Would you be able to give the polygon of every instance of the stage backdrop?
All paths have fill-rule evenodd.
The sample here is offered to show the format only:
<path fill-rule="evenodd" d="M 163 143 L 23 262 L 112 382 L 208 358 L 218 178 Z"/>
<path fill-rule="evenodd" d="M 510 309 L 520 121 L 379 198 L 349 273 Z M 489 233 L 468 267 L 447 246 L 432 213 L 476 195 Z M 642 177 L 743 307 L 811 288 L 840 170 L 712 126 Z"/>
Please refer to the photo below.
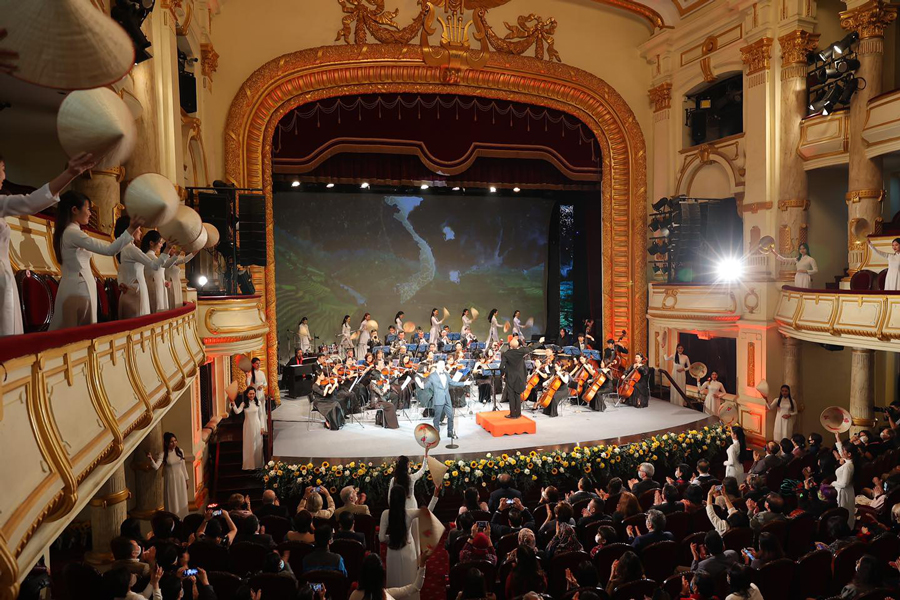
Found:
<path fill-rule="evenodd" d="M 358 193 L 277 191 L 273 197 L 277 303 L 281 348 L 290 348 L 300 317 L 309 317 L 310 331 L 320 338 L 318 344 L 334 342 L 344 315 L 349 313 L 354 330 L 366 311 L 380 324 L 379 333 L 383 340 L 398 310 L 404 310 L 406 319 L 428 331 L 430 309 L 448 307 L 451 316 L 443 323 L 458 333 L 462 308 L 475 306 L 481 315 L 472 328 L 481 341 L 487 336 L 487 313 L 493 308 L 499 309 L 501 323 L 519 309 L 523 320 L 534 318 L 534 327 L 525 334 L 544 332 L 546 317 L 547 245 L 553 201 L 526 196 L 465 196 L 458 194 L 389 195 L 372 191 Z"/>

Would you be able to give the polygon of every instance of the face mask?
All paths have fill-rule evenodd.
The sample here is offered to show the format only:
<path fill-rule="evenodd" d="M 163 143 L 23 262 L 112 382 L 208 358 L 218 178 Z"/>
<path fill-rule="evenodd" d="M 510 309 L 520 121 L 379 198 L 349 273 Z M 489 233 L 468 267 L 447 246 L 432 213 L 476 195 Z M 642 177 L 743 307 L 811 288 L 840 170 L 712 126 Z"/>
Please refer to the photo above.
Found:
<path fill-rule="evenodd" d="M 283 560 L 281 560 L 279 566 L 279 570 L 284 570 L 285 565 Z"/>
<path fill-rule="evenodd" d="M 869 438 L 866 436 L 861 436 L 860 439 L 861 442 L 865 444 L 866 443 L 867 443 Z"/>
<path fill-rule="evenodd" d="M 602 543 L 602 538 L 599 534 L 595 536 L 595 541 L 598 545 Z"/>

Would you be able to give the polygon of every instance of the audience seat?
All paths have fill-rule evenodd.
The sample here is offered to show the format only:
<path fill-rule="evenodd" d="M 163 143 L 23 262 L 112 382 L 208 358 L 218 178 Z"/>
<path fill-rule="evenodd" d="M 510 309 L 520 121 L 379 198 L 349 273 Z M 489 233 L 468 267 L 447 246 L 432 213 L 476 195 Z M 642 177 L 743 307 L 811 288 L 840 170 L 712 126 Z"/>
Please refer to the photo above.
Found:
<path fill-rule="evenodd" d="M 886 600 L 897 597 L 897 589 L 881 588 L 856 597 L 855 600 Z"/>
<path fill-rule="evenodd" d="M 644 567 L 645 575 L 649 578 L 659 581 L 663 581 L 667 577 L 672 574 L 678 562 L 678 544 L 673 541 L 662 541 L 651 544 L 643 549 L 640 555 L 641 561 Z"/>
<path fill-rule="evenodd" d="M 794 577 L 795 565 L 794 560 L 783 558 L 767 563 L 754 573 L 754 582 L 759 587 L 762 597 L 768 600 L 791 600 L 791 583 Z"/>
<path fill-rule="evenodd" d="M 208 571 L 207 576 L 210 584 L 215 590 L 217 600 L 235 600 L 239 589 L 243 583 L 239 577 L 231 573 L 223 571 Z"/>
<path fill-rule="evenodd" d="M 609 495 L 604 504 L 604 509 L 605 513 L 612 515 L 616 510 L 621 494 Z"/>
<path fill-rule="evenodd" d="M 696 544 L 700 545 L 704 544 L 705 536 L 705 532 L 696 532 L 690 534 L 683 539 L 680 545 L 678 560 L 678 565 L 688 567 L 692 564 L 693 558 L 691 548 L 691 544 Z"/>
<path fill-rule="evenodd" d="M 186 543 L 189 539 L 191 534 L 195 534 L 204 520 L 204 515 L 201 513 L 189 513 L 182 521 L 181 535 L 180 539 Z"/>
<path fill-rule="evenodd" d="M 48 329 L 53 313 L 53 298 L 49 287 L 46 282 L 45 277 L 29 270 L 20 270 L 14 275 L 18 288 L 23 317 L 23 327 L 24 333 L 31 333 Z"/>
<path fill-rule="evenodd" d="M 624 584 L 615 589 L 610 600 L 643 600 L 647 597 L 652 597 L 658 585 L 654 580 L 647 579 L 643 579 Z"/>
<path fill-rule="evenodd" d="M 641 535 L 647 533 L 646 522 L 646 516 L 643 512 L 638 514 L 628 517 L 621 522 L 617 527 L 617 532 L 620 538 L 618 539 L 627 540 L 627 527 L 632 526 L 639 530 Z"/>
<path fill-rule="evenodd" d="M 855 291 L 862 290 L 868 290 L 872 289 L 873 284 L 876 278 L 876 276 L 874 272 L 867 270 L 860 270 L 852 275 L 850 281 L 850 289 Z"/>
<path fill-rule="evenodd" d="M 787 469 L 786 465 L 778 465 L 768 470 L 766 474 L 766 486 L 771 490 L 779 490 L 781 485 L 785 478 L 785 474 Z"/>
<path fill-rule="evenodd" d="M 831 587 L 832 593 L 839 593 L 843 587 L 852 580 L 856 570 L 857 561 L 867 552 L 867 544 L 860 542 L 854 542 L 842 548 L 835 554 L 832 561 L 832 582 Z"/>
<path fill-rule="evenodd" d="M 638 499 L 639 504 L 643 512 L 647 512 L 649 509 L 657 503 L 655 502 L 657 489 L 652 489 L 646 491 L 642 493 Z"/>
<path fill-rule="evenodd" d="M 883 291 L 885 288 L 887 272 L 887 268 L 880 271 L 875 279 L 874 284 L 872 289 L 879 291 Z"/>
<path fill-rule="evenodd" d="M 286 518 L 275 515 L 267 515 L 260 519 L 260 525 L 264 527 L 266 534 L 271 535 L 276 544 L 280 544 L 284 539 L 286 535 L 291 529 L 291 522 Z"/>
<path fill-rule="evenodd" d="M 510 552 L 514 549 L 518 547 L 518 532 L 513 532 L 504 535 L 499 539 L 496 545 L 496 550 L 498 561 L 498 563 L 502 563 Z"/>
<path fill-rule="evenodd" d="M 347 600 L 349 596 L 351 583 L 348 577 L 337 571 L 317 570 L 301 574 L 298 578 L 300 586 L 307 583 L 323 583 L 328 593 L 329 600 Z M 264 594 L 263 598 L 267 597 Z"/>
<path fill-rule="evenodd" d="M 567 587 L 566 576 L 566 570 L 569 569 L 574 573 L 578 565 L 585 561 L 591 562 L 591 557 L 586 552 L 580 551 L 559 554 L 551 558 L 548 575 L 548 591 L 554 598 L 558 598 L 565 592 Z"/>
<path fill-rule="evenodd" d="M 458 563 L 460 559 L 460 555 L 461 551 L 465 544 L 468 540 L 468 536 L 463 535 L 459 537 L 454 541 L 449 550 L 449 561 L 451 565 Z"/>
<path fill-rule="evenodd" d="M 604 525 L 612 525 L 611 521 L 598 520 L 588 524 L 580 531 L 580 540 L 585 550 L 591 549 L 597 545 L 595 541 L 598 528 Z"/>
<path fill-rule="evenodd" d="M 593 593 L 601 600 L 609 600 L 609 596 L 604 588 L 596 587 L 580 587 L 568 591 L 562 596 L 561 600 L 573 600 L 576 594 L 587 592 Z"/>
<path fill-rule="evenodd" d="M 330 549 L 333 552 L 342 556 L 344 561 L 348 576 L 352 582 L 358 581 L 361 570 L 361 566 L 366 553 L 365 547 L 359 541 L 344 539 L 333 540 Z"/>
<path fill-rule="evenodd" d="M 817 525 L 815 518 L 811 513 L 802 513 L 787 520 L 787 541 L 784 549 L 787 555 L 795 560 L 803 556 L 808 552 L 813 549 L 813 541 Z"/>
<path fill-rule="evenodd" d="M 373 516 L 365 514 L 356 514 L 354 517 L 354 530 L 359 533 L 361 533 L 365 536 L 367 549 L 371 551 L 378 551 L 378 547 L 376 543 L 376 522 Z"/>
<path fill-rule="evenodd" d="M 691 516 L 682 511 L 666 514 L 666 530 L 672 533 L 676 542 L 681 542 L 686 535 L 690 532 Z"/>
<path fill-rule="evenodd" d="M 760 533 L 769 533 L 775 536 L 782 548 L 786 547 L 788 527 L 788 520 L 775 520 L 766 524 L 761 528 Z"/>
<path fill-rule="evenodd" d="M 622 556 L 627 551 L 631 550 L 631 545 L 623 543 L 615 543 L 604 546 L 594 555 L 593 560 L 594 565 L 597 570 L 600 582 L 608 581 L 611 573 L 612 564 Z"/>
<path fill-rule="evenodd" d="M 63 576 L 69 600 L 96 600 L 101 594 L 101 576 L 97 570 L 92 566 L 86 563 L 74 562 L 66 565 L 63 570 Z"/>
<path fill-rule="evenodd" d="M 539 504 L 532 512 L 535 522 L 535 526 L 539 528 L 548 520 L 552 518 L 554 506 L 555 508 L 555 503 L 551 504 Z"/>
<path fill-rule="evenodd" d="M 797 561 L 795 569 L 793 587 L 793 597 L 810 597 L 814 598 L 823 597 L 829 592 L 831 580 L 831 565 L 833 557 L 830 551 L 822 549 L 807 553 Z"/>
<path fill-rule="evenodd" d="M 732 550 L 739 552 L 745 548 L 753 547 L 754 533 L 752 529 L 747 527 L 729 529 L 722 537 L 726 550 Z"/>
<path fill-rule="evenodd" d="M 195 542 L 188 547 L 188 551 L 190 558 L 190 565 L 194 568 L 202 568 L 208 572 L 213 571 L 227 571 L 229 568 L 229 552 L 227 548 L 215 544 L 203 542 Z"/>
<path fill-rule="evenodd" d="M 468 511 L 475 522 L 482 521 L 486 521 L 490 524 L 492 517 L 491 513 L 486 511 L 480 510 L 474 510 Z"/>
<path fill-rule="evenodd" d="M 229 571 L 242 577 L 259 571 L 262 569 L 265 557 L 270 551 L 261 545 L 250 542 L 239 542 L 232 545 L 229 550 Z"/>
<path fill-rule="evenodd" d="M 587 507 L 591 500 L 590 498 L 586 498 L 577 502 L 572 505 L 576 521 L 581 517 L 583 510 Z"/>
<path fill-rule="evenodd" d="M 828 521 L 834 517 L 840 517 L 844 519 L 849 519 L 849 513 L 846 508 L 840 507 L 836 507 L 824 511 L 820 516 L 818 522 L 816 540 L 828 544 L 834 541 L 833 537 L 828 533 Z"/>
<path fill-rule="evenodd" d="M 896 560 L 900 557 L 900 538 L 896 535 L 892 533 L 884 533 L 870 541 L 868 548 L 868 553 L 874 556 L 883 562 L 882 568 L 887 568 L 887 562 L 892 562 Z"/>
<path fill-rule="evenodd" d="M 691 531 L 704 533 L 713 529 L 713 527 L 705 510 L 698 510 L 689 515 L 691 520 Z"/>
<path fill-rule="evenodd" d="M 461 591 L 464 584 L 467 571 L 472 568 L 475 568 L 482 572 L 489 587 L 496 581 L 497 572 L 496 567 L 493 563 L 486 561 L 472 561 L 468 562 L 453 564 L 449 572 L 447 588 L 447 600 L 456 600 L 457 594 Z M 333 598 L 332 600 L 338 600 Z"/>
<path fill-rule="evenodd" d="M 285 541 L 278 545 L 279 552 L 282 553 L 286 551 L 290 551 L 290 555 L 288 561 L 295 574 L 302 573 L 302 566 L 303 558 L 314 549 L 313 545 L 295 541 Z"/>
<path fill-rule="evenodd" d="M 690 582 L 693 578 L 693 572 L 688 571 L 683 573 L 678 573 L 671 575 L 664 580 L 660 587 L 667 593 L 668 593 L 670 598 L 675 599 L 682 598 L 682 593 L 681 595 L 684 580 Z"/>
<path fill-rule="evenodd" d="M 292 578 L 272 573 L 262 573 L 254 576 L 249 581 L 251 589 L 256 590 L 262 590 L 261 598 L 275 598 L 279 600 L 294 600 L 297 594 L 297 582 Z M 330 588 L 327 588 L 330 594 Z"/>

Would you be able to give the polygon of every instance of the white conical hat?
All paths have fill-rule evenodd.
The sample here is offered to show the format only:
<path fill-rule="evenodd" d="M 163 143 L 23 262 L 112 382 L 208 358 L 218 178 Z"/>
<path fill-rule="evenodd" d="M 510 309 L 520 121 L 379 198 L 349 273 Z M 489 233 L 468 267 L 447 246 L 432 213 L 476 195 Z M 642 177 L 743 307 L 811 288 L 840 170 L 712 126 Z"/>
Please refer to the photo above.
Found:
<path fill-rule="evenodd" d="M 201 231 L 203 230 L 202 221 L 198 213 L 194 210 L 184 205 L 179 205 L 175 215 L 171 220 L 157 228 L 162 237 L 171 243 L 175 244 L 186 249 L 199 237 Z"/>
<path fill-rule="evenodd" d="M 175 216 L 180 204 L 179 195 L 172 182 L 162 175 L 154 173 L 146 173 L 135 178 L 128 186 L 125 192 L 123 202 L 130 217 L 144 217 L 146 228 L 156 228 L 168 222 Z"/>
<path fill-rule="evenodd" d="M 215 226 L 208 223 L 203 223 L 203 227 L 206 231 L 207 235 L 206 241 L 205 248 L 213 248 L 218 244 L 220 239 L 220 235 L 218 230 Z"/>
<path fill-rule="evenodd" d="M 0 48 L 19 53 L 12 76 L 37 85 L 58 89 L 77 90 L 97 88 L 114 83 L 126 75 L 134 65 L 135 51 L 131 39 L 121 26 L 95 7 L 89 0 L 0 0 L 0 13 L 3 26 L 9 34 L 0 44 Z"/>
<path fill-rule="evenodd" d="M 122 99 L 112 90 L 104 88 L 76 91 L 69 94 L 61 104 L 57 117 L 57 132 L 60 144 L 70 157 L 85 151 L 104 158 L 94 167 L 100 169 L 120 166 L 128 159 L 134 148 L 136 140 L 136 128 L 132 113 Z"/>
<path fill-rule="evenodd" d="M 207 231 L 205 228 L 201 228 L 200 233 L 196 240 L 190 244 L 184 247 L 185 251 L 191 253 L 195 253 L 199 251 L 205 247 L 207 242 Z"/>

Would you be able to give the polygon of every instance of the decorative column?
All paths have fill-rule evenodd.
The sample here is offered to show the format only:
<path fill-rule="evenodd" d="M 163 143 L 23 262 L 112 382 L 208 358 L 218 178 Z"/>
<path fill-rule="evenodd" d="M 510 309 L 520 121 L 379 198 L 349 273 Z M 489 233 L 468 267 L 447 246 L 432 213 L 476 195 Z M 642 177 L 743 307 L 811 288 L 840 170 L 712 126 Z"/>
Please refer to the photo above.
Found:
<path fill-rule="evenodd" d="M 83 193 L 89 197 L 93 204 L 90 226 L 105 233 L 113 234 L 115 220 L 119 217 L 120 195 L 120 184 L 124 177 L 125 170 L 122 166 L 101 170 L 95 169 L 87 172 L 75 180 L 72 185 L 73 189 Z"/>
<path fill-rule="evenodd" d="M 135 506 L 131 513 L 132 517 L 140 519 L 149 520 L 155 512 L 164 509 L 164 494 L 163 471 L 155 469 L 146 456 L 148 452 L 155 457 L 163 452 L 163 437 L 162 424 L 158 422 L 141 443 L 135 451 L 132 460 L 132 467 L 135 472 Z"/>
<path fill-rule="evenodd" d="M 874 359 L 875 351 L 870 349 L 852 348 L 852 356 L 850 382 L 850 410 L 852 421 L 851 434 L 857 433 L 863 429 L 870 428 L 875 425 L 874 410 L 874 388 L 875 384 L 874 371 Z"/>
<path fill-rule="evenodd" d="M 855 273 L 863 259 L 867 236 L 875 231 L 877 224 L 881 222 L 882 203 L 885 197 L 881 157 L 870 159 L 865 156 L 865 143 L 861 134 L 865 123 L 868 101 L 882 92 L 884 28 L 897 18 L 897 7 L 889 5 L 882 0 L 870 0 L 840 14 L 841 25 L 845 30 L 858 32 L 859 37 L 857 56 L 860 66 L 855 75 L 866 81 L 851 99 L 849 126 L 849 182 L 846 200 L 848 206 L 849 274 Z"/>
<path fill-rule="evenodd" d="M 674 171 L 672 160 L 673 154 L 671 140 L 671 122 L 670 118 L 672 82 L 664 82 L 648 90 L 648 96 L 654 112 L 653 117 L 653 135 L 654 143 L 652 148 L 653 182 L 653 188 L 650 198 L 650 202 L 656 202 L 659 198 L 668 196 L 671 188 L 670 180 Z M 657 264 L 653 264 L 649 274 L 649 279 L 660 281 L 667 280 Z"/>
<path fill-rule="evenodd" d="M 124 465 L 120 465 L 100 488 L 94 498 L 90 501 L 92 549 L 86 556 L 87 561 L 95 565 L 111 564 L 114 560 L 110 548 L 110 541 L 119 535 L 121 524 L 127 516 L 127 501 L 131 496 L 131 492 L 127 489 L 126 484 Z"/>
<path fill-rule="evenodd" d="M 783 337 L 783 385 L 788 385 L 791 389 L 791 394 L 799 411 L 803 409 L 802 370 L 802 341 L 798 339 L 790 337 Z M 770 391 L 770 398 L 778 396 L 778 388 L 772 388 Z"/>
<path fill-rule="evenodd" d="M 781 71 L 780 126 L 780 173 L 778 195 L 778 252 L 785 256 L 795 256 L 800 244 L 808 241 L 808 182 L 802 159 L 797 152 L 801 130 L 801 121 L 806 115 L 807 88 L 806 79 L 808 54 L 817 48 L 819 35 L 803 30 L 796 30 L 778 38 L 781 49 L 782 63 Z M 778 281 L 793 281 L 794 271 L 792 264 L 776 259 L 778 264 L 777 277 Z"/>

